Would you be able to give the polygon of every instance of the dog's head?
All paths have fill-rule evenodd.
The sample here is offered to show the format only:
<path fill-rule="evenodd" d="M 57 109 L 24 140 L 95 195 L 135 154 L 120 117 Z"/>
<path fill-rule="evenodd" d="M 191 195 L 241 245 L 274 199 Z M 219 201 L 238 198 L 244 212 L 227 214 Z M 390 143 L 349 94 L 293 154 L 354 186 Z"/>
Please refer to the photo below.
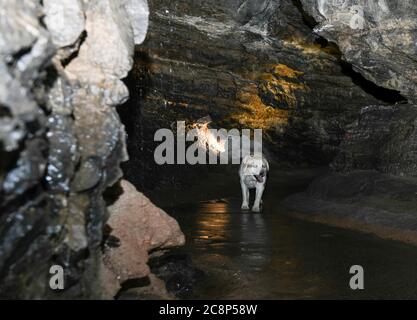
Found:
<path fill-rule="evenodd" d="M 265 181 L 265 178 L 269 170 L 269 166 L 268 163 L 262 156 L 258 155 L 255 155 L 251 156 L 247 156 L 243 161 L 243 174 L 247 176 L 254 176 L 257 181 L 257 182 L 261 183 Z"/>

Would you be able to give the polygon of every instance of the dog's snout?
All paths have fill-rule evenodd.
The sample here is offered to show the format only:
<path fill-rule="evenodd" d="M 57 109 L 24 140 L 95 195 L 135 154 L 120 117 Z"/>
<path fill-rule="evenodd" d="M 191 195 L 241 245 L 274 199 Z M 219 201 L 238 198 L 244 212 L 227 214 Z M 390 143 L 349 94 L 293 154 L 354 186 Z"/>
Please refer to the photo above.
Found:
<path fill-rule="evenodd" d="M 256 175 L 254 176 L 257 181 L 257 182 L 262 183 L 263 181 L 263 176 L 261 175 Z"/>

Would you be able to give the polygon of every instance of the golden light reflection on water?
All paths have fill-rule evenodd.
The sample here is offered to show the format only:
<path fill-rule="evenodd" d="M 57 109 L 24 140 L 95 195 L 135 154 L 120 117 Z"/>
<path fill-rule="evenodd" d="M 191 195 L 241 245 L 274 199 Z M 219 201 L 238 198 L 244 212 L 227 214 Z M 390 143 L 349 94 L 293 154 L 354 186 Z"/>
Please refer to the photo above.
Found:
<path fill-rule="evenodd" d="M 232 201 L 232 205 L 225 201 L 214 201 L 200 204 L 197 215 L 199 219 L 196 219 L 197 226 L 194 230 L 194 240 L 198 244 L 200 249 L 211 253 L 215 250 L 220 256 L 223 254 L 237 256 L 236 261 L 244 264 L 246 268 L 252 269 L 254 271 L 259 271 L 267 265 L 270 259 L 270 253 L 264 244 L 268 243 L 265 222 L 263 215 L 250 212 L 241 212 L 238 204 Z M 230 253 L 216 250 L 229 250 L 236 242 L 239 245 Z"/>
<path fill-rule="evenodd" d="M 227 202 L 209 202 L 207 203 L 202 203 L 199 209 L 199 218 L 197 222 L 198 226 L 198 232 L 196 238 L 200 240 L 223 241 L 227 239 L 230 222 L 230 211 L 229 206 Z"/>
<path fill-rule="evenodd" d="M 215 201 L 217 200 L 210 202 L 205 202 L 201 203 L 200 208 L 200 212 L 203 213 L 228 213 L 230 212 L 229 203 L 225 201 Z"/>

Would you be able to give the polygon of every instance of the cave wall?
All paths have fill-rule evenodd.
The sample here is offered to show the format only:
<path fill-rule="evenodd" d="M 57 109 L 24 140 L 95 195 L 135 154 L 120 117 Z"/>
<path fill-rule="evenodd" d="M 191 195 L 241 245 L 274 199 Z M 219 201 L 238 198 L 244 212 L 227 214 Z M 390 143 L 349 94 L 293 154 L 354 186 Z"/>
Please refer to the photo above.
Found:
<path fill-rule="evenodd" d="M 362 109 L 359 119 L 350 125 L 340 146 L 341 151 L 331 164 L 331 168 L 335 171 L 340 172 L 350 172 L 356 170 L 373 170 L 394 175 L 417 177 L 417 109 L 415 105 L 395 105 L 393 106 L 369 106 Z"/>
<path fill-rule="evenodd" d="M 303 8 L 308 15 L 314 19 L 314 32 L 337 44 L 342 53 L 342 59 L 350 63 L 355 70 L 379 86 L 399 92 L 403 96 L 402 103 L 388 106 L 372 105 L 362 108 L 357 120 L 350 124 L 340 147 L 341 151 L 330 166 L 336 171 L 347 172 L 355 170 L 376 170 L 380 172 L 401 176 L 417 177 L 417 155 L 416 138 L 417 108 L 415 104 L 417 89 L 417 65 L 414 57 L 417 49 L 416 40 L 416 22 L 417 6 L 414 1 L 393 1 L 377 0 L 363 1 L 339 0 L 335 1 L 319 0 L 302 0 Z"/>
<path fill-rule="evenodd" d="M 9 1 L 1 1 L 0 20 L 0 69 L 2 76 L 0 80 L 0 298 L 72 298 L 101 297 L 100 277 L 102 230 L 108 216 L 102 193 L 121 177 L 120 162 L 127 159 L 124 128 L 114 106 L 127 101 L 129 94 L 121 79 L 126 77 L 133 64 L 134 45 L 144 40 L 148 24 L 148 8 L 146 0 L 124 0 L 120 1 L 102 0 L 23 0 Z M 49 290 L 49 269 L 55 263 L 65 268 L 65 291 L 59 292 Z"/>
<path fill-rule="evenodd" d="M 151 9 L 149 34 L 143 45 L 136 50 L 136 63 L 127 82 L 134 98 L 119 110 L 128 133 L 128 147 L 132 159 L 123 167 L 132 183 L 149 188 L 153 188 L 151 176 L 162 180 L 189 181 L 195 176 L 199 176 L 204 168 L 174 168 L 170 166 L 156 166 L 153 162 L 153 151 L 157 145 L 153 142 L 153 133 L 160 128 L 170 128 L 178 120 L 185 120 L 190 123 L 209 114 L 213 120 L 212 126 L 220 128 L 263 128 L 265 146 L 280 162 L 290 166 L 297 165 L 326 165 L 335 157 L 348 125 L 357 119 L 361 108 L 368 105 L 389 103 L 374 84 L 368 81 L 341 60 L 341 53 L 336 46 L 313 34 L 312 27 L 315 21 L 303 12 L 300 1 L 281 1 L 275 0 L 253 1 L 246 0 L 226 1 L 185 1 L 154 0 L 149 2 Z M 180 172 L 176 178 L 174 172 Z"/>
<path fill-rule="evenodd" d="M 351 63 L 356 70 L 375 83 L 381 86 L 399 91 L 411 102 L 416 102 L 417 66 L 414 56 L 417 52 L 416 39 L 417 41 L 416 23 L 417 8 L 415 1 L 409 0 L 399 1 L 377 0 L 301 0 L 303 7 L 315 20 L 317 24 L 314 28 L 314 32 L 337 44 L 343 54 L 343 59 Z"/>
<path fill-rule="evenodd" d="M 127 159 L 124 130 L 119 114 L 127 128 L 130 160 L 125 166 L 125 174 L 136 186 L 173 177 L 173 168 L 157 168 L 153 162 L 153 135 L 156 129 L 170 126 L 177 120 L 193 121 L 210 113 L 215 127 L 263 128 L 267 146 L 279 160 L 292 164 L 327 164 L 338 154 L 332 165 L 336 170 L 373 169 L 399 175 L 416 175 L 416 153 L 415 62 L 415 5 L 410 1 L 395 3 L 386 1 L 262 0 L 150 1 L 151 13 L 149 35 L 143 46 L 134 47 L 144 41 L 148 25 L 148 8 L 145 0 L 37 0 L 3 1 L 0 13 L 0 221 L 0 298 L 66 298 L 101 297 L 101 280 L 103 227 L 109 216 L 102 193 L 121 178 L 120 163 Z M 60 293 L 49 290 L 49 269 L 55 263 L 66 268 L 66 290 Z M 177 245 L 183 242 L 181 231 L 174 227 L 173 236 Z M 160 213 L 129 186 L 136 199 Z M 148 276 L 147 266 L 134 274 Z M 110 261 L 109 268 L 126 270 Z M 133 65 L 133 71 L 125 82 L 120 81 L 127 76 Z M 406 99 L 410 104 L 392 104 Z"/>

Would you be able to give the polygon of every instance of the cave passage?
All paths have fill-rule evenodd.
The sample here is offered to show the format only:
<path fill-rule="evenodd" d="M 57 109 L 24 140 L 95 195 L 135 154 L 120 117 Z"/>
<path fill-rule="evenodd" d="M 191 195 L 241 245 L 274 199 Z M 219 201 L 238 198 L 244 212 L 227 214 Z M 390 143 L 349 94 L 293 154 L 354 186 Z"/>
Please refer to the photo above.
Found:
<path fill-rule="evenodd" d="M 360 0 L 68 0 L 2 1 L 0 13 L 0 291 L 0 299 L 111 299 L 159 300 L 188 299 L 316 299 L 417 298 L 417 58 L 417 1 Z M 258 152 L 246 157 L 250 147 Z"/>
<path fill-rule="evenodd" d="M 375 236 L 300 220 L 288 216 L 280 203 L 287 195 L 304 189 L 311 179 L 324 172 L 320 170 L 303 169 L 281 170 L 275 167 L 268 180 L 268 187 L 264 200 L 265 205 L 261 214 L 240 211 L 241 200 L 240 193 L 234 170 L 218 172 L 202 183 L 181 192 L 173 190 L 169 193 L 155 195 L 154 200 L 178 221 L 187 238 L 185 246 L 172 252 L 166 259 L 180 264 L 171 274 L 161 273 L 169 289 L 181 298 L 190 299 L 395 299 L 399 298 L 416 299 L 417 272 L 413 264 L 417 257 L 417 251 L 413 246 L 393 241 L 383 240 Z M 365 290 L 351 290 L 348 284 L 350 277 L 349 270 L 352 265 L 361 265 L 367 272 Z M 186 265 L 182 266 L 184 255 L 191 257 L 195 268 L 204 271 L 204 276 L 190 271 Z M 171 205 L 176 198 L 176 205 Z"/>
<path fill-rule="evenodd" d="M 303 11 L 300 1 L 260 1 L 257 5 L 252 1 L 231 1 L 228 5 L 215 0 L 192 5 L 184 1 L 172 2 L 160 0 L 151 2 L 150 30 L 144 44 L 136 48 L 134 68 L 125 81 L 131 93 L 131 99 L 117 110 L 127 131 L 127 144 L 130 160 L 122 165 L 125 177 L 156 204 L 177 220 L 186 237 L 186 246 L 171 251 L 165 258 L 151 259 L 152 272 L 164 280 L 169 291 L 181 298 L 223 299 L 332 298 L 417 298 L 417 272 L 413 264 L 417 256 L 417 251 L 413 246 L 367 234 L 312 222 L 316 218 L 297 219 L 299 212 L 281 204 L 291 195 L 307 191 L 313 206 L 306 202 L 298 203 L 305 211 L 326 209 L 347 212 L 342 218 L 355 214 L 357 207 L 348 207 L 356 200 L 360 205 L 397 206 L 398 197 L 384 198 L 389 191 L 378 189 L 382 196 L 372 190 L 364 200 L 353 191 L 368 186 L 361 178 L 374 179 L 372 175 L 363 175 L 341 185 L 337 173 L 355 169 L 384 171 L 384 154 L 375 154 L 383 139 L 376 138 L 357 147 L 347 138 L 367 136 L 354 127 L 363 124 L 367 134 L 376 128 L 375 136 L 389 133 L 380 125 L 387 121 L 398 121 L 392 108 L 408 102 L 400 92 L 377 85 L 363 76 L 344 60 L 338 46 L 313 33 L 314 19 Z M 211 117 L 210 128 L 262 129 L 264 150 L 271 167 L 264 198 L 262 213 L 242 212 L 238 165 L 159 165 L 155 163 L 154 151 L 160 142 L 153 141 L 155 132 L 162 128 L 173 129 L 178 120 L 190 125 L 205 117 Z M 350 266 L 359 265 L 366 269 L 366 290 L 352 290 L 349 286 Z M 324 176 L 330 178 L 328 185 L 317 183 L 317 190 L 310 184 Z M 341 221 L 338 226 L 366 231 Z M 372 105 L 369 120 L 365 110 Z M 319 221 L 332 224 L 327 216 Z M 324 199 L 320 206 L 316 204 L 320 196 Z M 365 219 L 360 207 L 356 213 Z M 333 200 L 340 205 L 329 208 Z M 164 269 L 162 259 L 170 266 Z M 375 180 L 383 185 L 379 175 Z"/>

